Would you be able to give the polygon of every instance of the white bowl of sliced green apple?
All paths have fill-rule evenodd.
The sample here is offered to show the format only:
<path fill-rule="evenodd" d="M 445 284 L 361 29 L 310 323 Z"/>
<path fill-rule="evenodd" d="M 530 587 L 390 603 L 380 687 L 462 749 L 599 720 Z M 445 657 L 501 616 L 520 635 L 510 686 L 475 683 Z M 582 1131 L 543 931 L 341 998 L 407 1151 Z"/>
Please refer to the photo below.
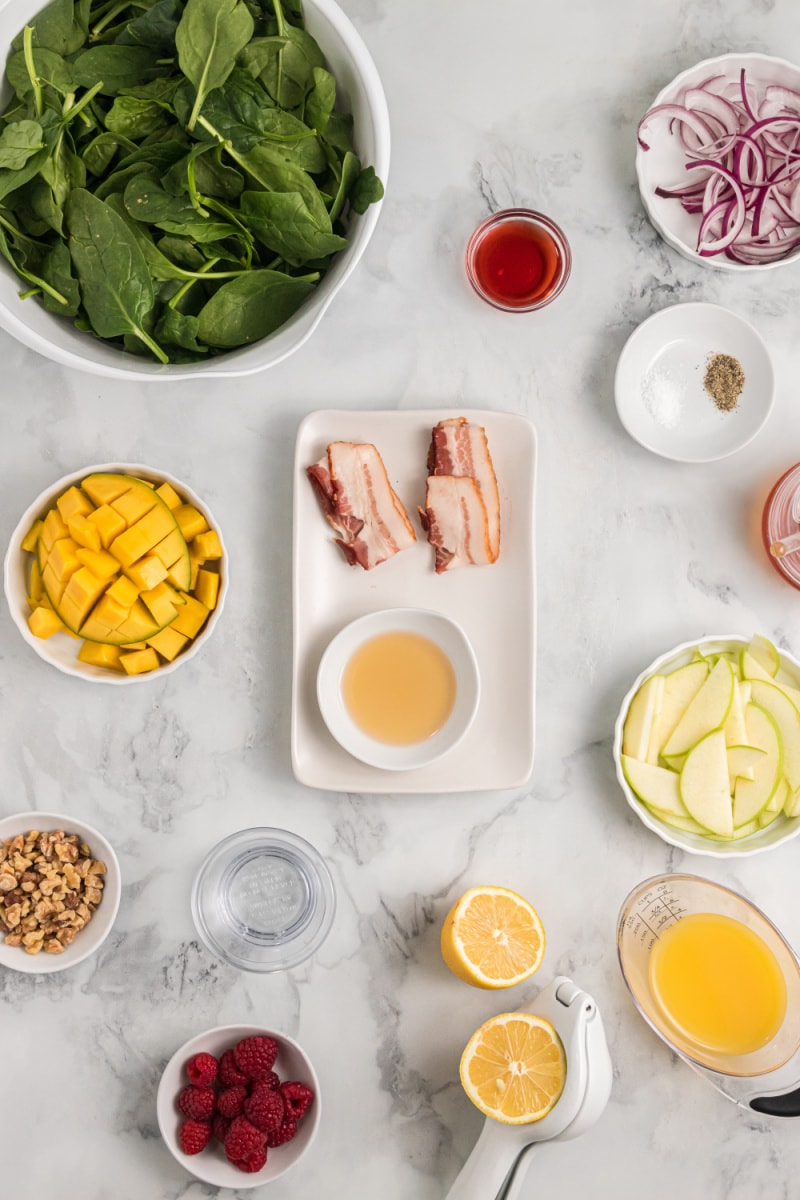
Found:
<path fill-rule="evenodd" d="M 682 644 L 660 657 L 638 677 L 624 700 L 615 727 L 614 754 L 618 778 L 629 804 L 646 826 L 669 843 L 687 851 L 719 857 L 750 855 L 779 845 L 800 833 L 800 663 L 759 634 L 747 639 L 733 634 Z"/>

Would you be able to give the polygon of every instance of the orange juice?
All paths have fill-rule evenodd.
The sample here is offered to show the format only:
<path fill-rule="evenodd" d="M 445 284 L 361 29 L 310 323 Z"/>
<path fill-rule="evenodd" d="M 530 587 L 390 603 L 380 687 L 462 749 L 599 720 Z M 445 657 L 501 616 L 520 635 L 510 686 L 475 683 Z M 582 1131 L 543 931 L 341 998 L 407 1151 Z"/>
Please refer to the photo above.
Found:
<path fill-rule="evenodd" d="M 756 933 L 737 920 L 716 913 L 699 913 L 685 916 L 660 935 L 650 954 L 649 972 L 652 995 L 689 1054 L 693 1047 L 728 1056 L 746 1055 L 768 1044 L 779 1030 L 786 1012 L 786 986 L 783 973 L 772 951 Z"/>
<path fill-rule="evenodd" d="M 381 634 L 368 640 L 355 650 L 345 669 L 341 686 L 344 703 L 353 720 L 365 734 L 385 744 L 408 745 L 427 740 L 445 724 L 453 708 L 456 694 L 456 675 L 450 660 L 435 642 L 422 635 L 405 630 Z"/>

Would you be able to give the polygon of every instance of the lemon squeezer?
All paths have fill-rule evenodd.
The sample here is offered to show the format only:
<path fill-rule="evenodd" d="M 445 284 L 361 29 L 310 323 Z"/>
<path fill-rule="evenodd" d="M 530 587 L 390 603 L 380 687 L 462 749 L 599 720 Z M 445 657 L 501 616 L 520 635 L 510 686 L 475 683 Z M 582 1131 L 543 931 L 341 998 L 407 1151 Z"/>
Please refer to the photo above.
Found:
<path fill-rule="evenodd" d="M 612 1067 L 601 1016 L 595 1000 L 566 976 L 557 976 L 531 1003 L 517 1010 L 531 1013 L 550 1022 L 562 1041 L 566 1058 L 566 1076 L 564 1088 L 554 1107 L 542 1120 L 520 1125 L 508 1125 L 486 1116 L 483 1129 L 470 1155 L 447 1195 L 446 1200 L 516 1200 L 531 1161 L 530 1149 L 542 1142 L 573 1139 L 589 1129 L 604 1111 L 610 1095 L 612 1080 Z"/>

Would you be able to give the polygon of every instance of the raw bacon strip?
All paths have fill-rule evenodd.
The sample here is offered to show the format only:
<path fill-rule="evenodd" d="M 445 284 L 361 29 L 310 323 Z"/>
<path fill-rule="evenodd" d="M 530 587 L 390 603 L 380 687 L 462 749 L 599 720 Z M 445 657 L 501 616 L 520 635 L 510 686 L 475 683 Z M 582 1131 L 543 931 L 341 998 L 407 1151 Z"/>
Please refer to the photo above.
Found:
<path fill-rule="evenodd" d="M 307 468 L 307 474 L 317 495 L 324 514 L 339 536 L 334 539 L 341 548 L 350 565 L 359 565 L 368 571 L 417 541 L 416 536 L 405 509 L 390 483 L 381 457 L 374 445 L 334 442 L 328 446 L 326 456 L 319 462 Z"/>
<path fill-rule="evenodd" d="M 432 475 L 427 479 L 426 510 L 419 510 L 422 523 L 427 532 L 428 540 L 435 551 L 435 571 L 439 573 L 465 565 L 484 565 L 493 562 L 486 509 L 478 482 L 472 477 L 445 475 Z"/>
<path fill-rule="evenodd" d="M 489 562 L 496 561 L 500 548 L 500 503 L 497 483 L 484 427 L 470 423 L 464 416 L 441 421 L 432 431 L 432 439 L 428 457 L 428 470 L 432 476 L 450 476 L 471 478 L 476 481 L 485 506 L 488 525 L 490 553 Z"/>

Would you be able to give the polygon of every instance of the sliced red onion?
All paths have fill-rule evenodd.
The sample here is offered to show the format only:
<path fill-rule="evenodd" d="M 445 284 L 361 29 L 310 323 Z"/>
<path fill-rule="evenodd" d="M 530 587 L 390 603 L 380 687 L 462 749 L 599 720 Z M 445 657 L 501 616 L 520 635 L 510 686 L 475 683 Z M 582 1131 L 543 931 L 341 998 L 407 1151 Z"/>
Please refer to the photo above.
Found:
<path fill-rule="evenodd" d="M 736 81 L 721 75 L 709 77 L 698 87 L 686 88 L 676 103 L 657 105 L 646 114 L 638 126 L 638 141 L 644 151 L 650 148 L 642 135 L 653 116 L 667 117 L 669 135 L 675 137 L 686 155 L 686 170 L 706 173 L 688 185 L 660 186 L 654 190 L 659 197 L 678 200 L 686 212 L 700 216 L 696 250 L 701 257 L 724 256 L 748 266 L 780 261 L 800 246 L 800 91 L 776 84 L 762 85 L 749 81 L 744 68 Z"/>

